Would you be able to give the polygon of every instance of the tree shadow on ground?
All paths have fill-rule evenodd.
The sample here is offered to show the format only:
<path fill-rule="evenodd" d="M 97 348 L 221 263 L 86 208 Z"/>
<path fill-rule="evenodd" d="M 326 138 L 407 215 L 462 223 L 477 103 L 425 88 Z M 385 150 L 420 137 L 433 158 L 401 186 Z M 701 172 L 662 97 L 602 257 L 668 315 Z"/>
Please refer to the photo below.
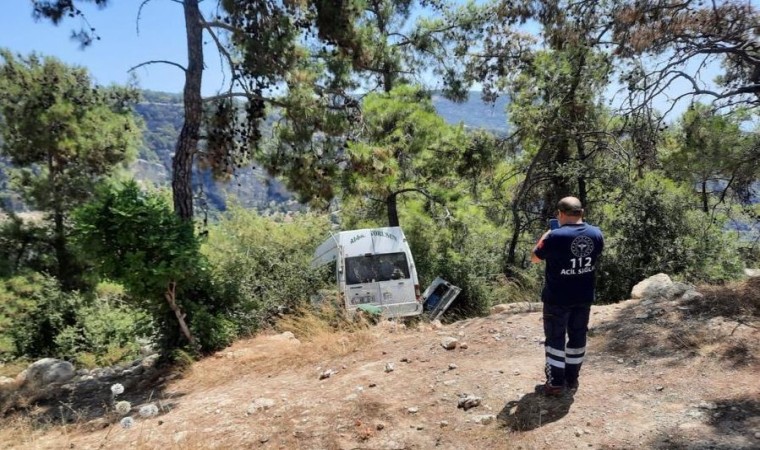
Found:
<path fill-rule="evenodd" d="M 185 395 L 184 393 L 166 393 L 167 381 L 177 376 L 169 365 L 154 370 L 148 375 L 138 379 L 119 376 L 109 376 L 65 385 L 52 386 L 32 396 L 19 391 L 14 407 L 8 408 L 6 415 L 20 414 L 29 417 L 37 426 L 62 425 L 69 423 L 89 423 L 96 428 L 101 428 L 117 422 L 123 417 L 115 412 L 115 404 L 119 401 L 128 401 L 132 407 L 129 415 L 134 415 L 141 405 L 152 403 L 158 407 L 158 414 L 166 413 L 177 406 L 177 399 Z M 116 397 L 112 394 L 110 386 L 117 383 L 124 385 L 124 392 Z"/>
<path fill-rule="evenodd" d="M 619 310 L 615 318 L 604 322 L 589 331 L 591 337 L 598 335 L 606 337 L 605 351 L 625 357 L 631 360 L 644 357 L 662 358 L 674 358 L 673 363 L 700 355 L 702 349 L 711 345 L 711 353 L 734 368 L 757 364 L 756 345 L 751 338 L 751 332 L 757 329 L 760 312 L 760 279 L 751 279 L 733 285 L 721 286 L 701 286 L 697 289 L 704 295 L 699 295 L 651 298 L 627 304 Z"/>
<path fill-rule="evenodd" d="M 557 397 L 548 397 L 538 392 L 533 392 L 525 395 L 518 400 L 508 402 L 497 416 L 498 424 L 513 431 L 529 431 L 558 420 L 567 415 L 574 400 L 574 394 L 571 392 L 566 392 L 563 396 Z"/>
<path fill-rule="evenodd" d="M 758 449 L 758 439 L 755 435 L 760 418 L 760 398 L 749 397 L 722 399 L 703 403 L 701 407 L 695 408 L 688 412 L 690 417 L 699 422 L 712 428 L 714 433 L 701 433 L 689 435 L 677 427 L 666 430 L 653 437 L 646 447 L 654 449 L 714 449 L 718 450 L 741 449 Z"/>

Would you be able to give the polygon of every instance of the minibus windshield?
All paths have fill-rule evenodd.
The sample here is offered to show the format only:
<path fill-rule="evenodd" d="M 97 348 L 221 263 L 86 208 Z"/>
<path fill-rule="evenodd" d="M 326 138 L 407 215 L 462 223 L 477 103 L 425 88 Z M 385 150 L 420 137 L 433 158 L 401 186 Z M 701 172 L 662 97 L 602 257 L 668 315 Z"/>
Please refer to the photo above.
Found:
<path fill-rule="evenodd" d="M 409 266 L 404 252 L 395 253 L 350 257 L 345 259 L 346 267 L 346 284 L 350 285 L 373 282 L 403 279 L 409 279 L 410 275 Z"/>

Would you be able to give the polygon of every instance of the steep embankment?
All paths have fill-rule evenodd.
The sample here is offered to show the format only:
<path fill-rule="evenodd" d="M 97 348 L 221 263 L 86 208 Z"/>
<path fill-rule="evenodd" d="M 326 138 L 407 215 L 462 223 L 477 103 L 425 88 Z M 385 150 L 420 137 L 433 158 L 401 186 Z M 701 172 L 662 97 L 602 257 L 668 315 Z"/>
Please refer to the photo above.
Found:
<path fill-rule="evenodd" d="M 588 353 L 578 393 L 550 400 L 532 392 L 542 378 L 543 352 L 541 314 L 528 308 L 512 307 L 501 313 L 439 327 L 424 325 L 409 329 L 389 323 L 355 334 L 321 336 L 302 342 L 287 334 L 261 336 L 241 342 L 197 364 L 183 377 L 132 397 L 134 426 L 128 430 L 120 427 L 116 416 L 35 431 L 7 421 L 0 442 L 20 448 L 218 448 L 393 449 L 692 448 L 747 449 L 760 447 L 760 385 L 757 381 L 760 346 L 758 326 L 760 278 L 730 290 L 701 289 L 705 296 L 676 289 L 593 309 Z M 139 418 L 140 401 L 155 403 L 162 409 L 158 417 Z M 480 398 L 480 404 L 466 410 L 457 406 L 464 395 Z M 446 350 L 441 342 L 451 337 L 459 341 L 455 349 Z"/>

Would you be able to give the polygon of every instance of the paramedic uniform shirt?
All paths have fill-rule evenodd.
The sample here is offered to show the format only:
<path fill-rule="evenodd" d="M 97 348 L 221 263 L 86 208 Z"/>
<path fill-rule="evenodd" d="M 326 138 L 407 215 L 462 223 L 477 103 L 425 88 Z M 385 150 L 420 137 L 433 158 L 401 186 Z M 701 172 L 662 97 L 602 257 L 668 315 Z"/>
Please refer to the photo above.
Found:
<path fill-rule="evenodd" d="M 546 261 L 545 278 L 545 284 L 542 293 L 542 301 L 547 304 L 564 305 L 574 305 L 591 304 L 594 300 L 594 291 L 595 275 L 598 257 L 602 252 L 604 243 L 602 233 L 597 227 L 584 223 L 577 224 L 566 224 L 558 229 L 552 230 L 544 240 L 536 246 L 534 253 L 541 259 Z"/>

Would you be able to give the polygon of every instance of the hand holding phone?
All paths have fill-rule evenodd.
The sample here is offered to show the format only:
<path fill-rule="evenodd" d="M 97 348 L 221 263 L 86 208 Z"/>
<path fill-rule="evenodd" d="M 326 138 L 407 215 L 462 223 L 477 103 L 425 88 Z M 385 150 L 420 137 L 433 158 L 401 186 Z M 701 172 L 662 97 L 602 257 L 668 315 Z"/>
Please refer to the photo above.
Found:
<path fill-rule="evenodd" d="M 549 222 L 549 226 L 551 230 L 554 230 L 560 228 L 559 220 L 555 218 L 556 219 L 550 219 Z"/>

